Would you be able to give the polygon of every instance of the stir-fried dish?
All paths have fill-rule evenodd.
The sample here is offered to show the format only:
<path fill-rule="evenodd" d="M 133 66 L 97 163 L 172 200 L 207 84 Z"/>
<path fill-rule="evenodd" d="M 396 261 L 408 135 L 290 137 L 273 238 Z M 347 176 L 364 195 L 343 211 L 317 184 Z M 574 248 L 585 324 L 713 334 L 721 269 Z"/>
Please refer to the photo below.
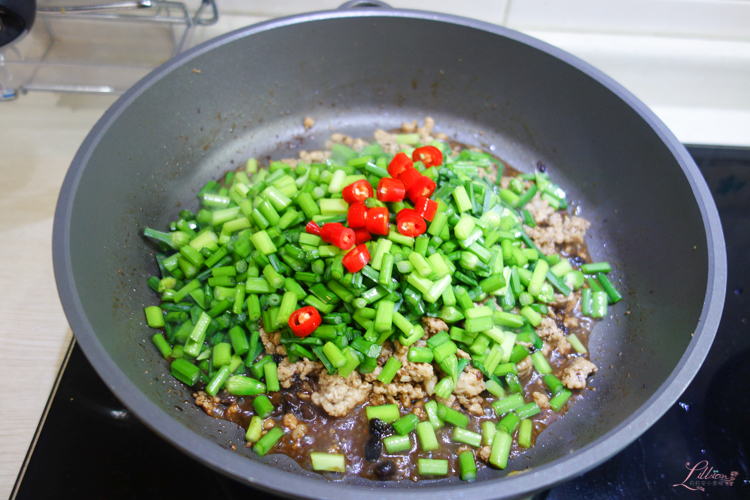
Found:
<path fill-rule="evenodd" d="M 165 232 L 149 228 L 144 235 L 158 242 L 157 261 L 160 273 L 147 281 L 162 301 L 145 309 L 148 325 L 161 331 L 152 337 L 176 378 L 191 387 L 196 403 L 210 416 L 234 422 L 246 429 L 245 440 L 259 456 L 283 452 L 308 470 L 396 480 L 457 475 L 470 482 L 482 467 L 506 468 L 509 460 L 533 446 L 537 436 L 581 397 L 597 367 L 588 359 L 587 346 L 593 323 L 622 298 L 608 278 L 609 263 L 591 262 L 584 239 L 590 222 L 568 213 L 568 197 L 541 166 L 533 173 L 519 174 L 490 154 L 451 143 L 444 134 L 433 134 L 434 121 L 427 117 L 423 127 L 406 123 L 398 133 L 377 130 L 372 143 L 334 133 L 326 151 L 300 151 L 299 158 L 276 161 L 261 169 L 256 159 L 201 188 L 197 214 L 184 209 Z"/>

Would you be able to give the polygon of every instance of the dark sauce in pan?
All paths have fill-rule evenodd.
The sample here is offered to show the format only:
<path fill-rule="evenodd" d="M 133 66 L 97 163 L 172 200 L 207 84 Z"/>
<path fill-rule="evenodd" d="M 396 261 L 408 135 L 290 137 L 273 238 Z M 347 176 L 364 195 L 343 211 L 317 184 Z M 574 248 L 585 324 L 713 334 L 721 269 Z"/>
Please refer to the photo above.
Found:
<path fill-rule="evenodd" d="M 452 425 L 448 424 L 435 431 L 441 449 L 431 452 L 422 452 L 415 432 L 410 433 L 411 450 L 391 455 L 382 447 L 378 460 L 367 460 L 365 455 L 372 438 L 365 410 L 368 403 L 358 406 L 345 417 L 332 417 L 311 402 L 309 395 L 317 388 L 315 381 L 296 382 L 290 389 L 268 394 L 277 411 L 266 420 L 266 425 L 282 426 L 286 433 L 271 452 L 287 455 L 308 470 L 312 470 L 309 456 L 310 452 L 327 452 L 344 454 L 346 458 L 347 474 L 378 480 L 420 479 L 417 470 L 417 459 L 422 458 L 448 459 L 450 475 L 458 475 L 458 454 L 469 446 L 451 441 Z M 214 406 L 211 416 L 233 422 L 246 429 L 253 414 L 252 397 L 242 398 L 223 392 L 218 395 L 222 402 Z M 567 334 L 574 333 L 586 347 L 594 321 L 581 315 L 577 308 L 568 314 L 557 313 L 556 323 Z M 572 390 L 573 395 L 559 413 L 546 408 L 532 418 L 532 445 L 543 430 L 563 416 L 566 410 L 579 399 L 587 389 Z M 477 416 L 463 411 L 469 418 L 468 430 L 480 433 L 483 420 L 500 421 L 490 406 L 497 399 L 484 391 L 484 416 Z M 533 401 L 531 393 L 538 392 L 550 396 L 540 376 L 533 370 L 521 380 L 525 401 Z M 579 355 L 573 351 L 565 357 L 554 350 L 548 360 L 556 377 L 561 378 L 564 368 Z M 308 428 L 302 437 L 295 438 L 293 430 L 283 425 L 286 414 L 293 414 L 298 424 L 303 424 Z M 514 439 L 509 460 L 526 451 Z M 410 408 L 400 410 L 403 416 L 433 398 L 413 402 Z M 578 319 L 578 326 L 565 328 L 562 323 L 566 317 Z M 478 471 L 487 466 L 483 460 L 476 459 Z M 395 432 L 387 425 L 383 438 Z M 426 420 L 426 414 L 416 410 L 421 420 Z M 341 475 L 326 473 L 333 478 Z M 480 449 L 474 449 L 476 455 Z"/>

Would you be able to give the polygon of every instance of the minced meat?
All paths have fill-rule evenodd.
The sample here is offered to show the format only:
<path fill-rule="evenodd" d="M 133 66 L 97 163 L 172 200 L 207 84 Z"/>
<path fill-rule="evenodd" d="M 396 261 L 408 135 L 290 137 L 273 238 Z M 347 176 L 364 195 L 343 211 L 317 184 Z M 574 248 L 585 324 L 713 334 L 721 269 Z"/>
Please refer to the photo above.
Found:
<path fill-rule="evenodd" d="M 564 334 L 557 325 L 554 320 L 548 317 L 544 317 L 541 324 L 537 329 L 537 335 L 550 344 L 550 349 L 554 349 L 556 348 L 561 355 L 566 355 L 571 352 L 572 347 L 565 337 Z"/>
<path fill-rule="evenodd" d="M 311 395 L 311 400 L 314 404 L 323 408 L 330 416 L 339 417 L 345 416 L 356 406 L 366 401 L 372 389 L 372 385 L 362 380 L 358 372 L 354 371 L 346 379 L 337 374 L 331 376 L 326 372 L 320 373 L 318 379 L 319 389 Z"/>
<path fill-rule="evenodd" d="M 486 387 L 483 379 L 483 375 L 478 369 L 467 367 L 459 376 L 453 392 L 458 396 L 476 396 L 482 393 Z"/>
<path fill-rule="evenodd" d="M 428 338 L 431 337 L 440 332 L 450 330 L 446 322 L 438 318 L 424 316 L 422 319 L 422 325 Z"/>
<path fill-rule="evenodd" d="M 267 333 L 262 327 L 259 330 L 260 335 L 260 339 L 266 349 L 266 353 L 271 355 L 276 354 L 285 355 L 287 354 L 286 349 L 281 343 L 281 332 L 276 332 L 271 334 Z"/>
<path fill-rule="evenodd" d="M 373 393 L 376 395 L 381 395 L 385 396 L 385 400 L 390 403 L 400 403 L 403 407 L 407 408 L 411 407 L 413 401 L 426 397 L 426 392 L 421 384 L 401 383 L 392 382 L 387 385 L 377 381 L 373 383 Z"/>
<path fill-rule="evenodd" d="M 561 381 L 568 389 L 582 389 L 586 387 L 587 377 L 591 374 L 599 370 L 592 362 L 582 357 L 578 357 L 565 369 Z"/>
<path fill-rule="evenodd" d="M 524 229 L 528 235 L 545 255 L 551 255 L 557 252 L 558 248 L 564 250 L 577 247 L 584 244 L 586 231 L 590 226 L 590 222 L 582 218 L 555 211 L 546 200 L 541 200 L 538 193 L 525 208 L 532 214 L 537 225 L 535 228 L 524 225 Z"/>
<path fill-rule="evenodd" d="M 540 392 L 532 392 L 532 398 L 537 405 L 538 405 L 540 409 L 545 410 L 550 408 L 548 395 Z"/>

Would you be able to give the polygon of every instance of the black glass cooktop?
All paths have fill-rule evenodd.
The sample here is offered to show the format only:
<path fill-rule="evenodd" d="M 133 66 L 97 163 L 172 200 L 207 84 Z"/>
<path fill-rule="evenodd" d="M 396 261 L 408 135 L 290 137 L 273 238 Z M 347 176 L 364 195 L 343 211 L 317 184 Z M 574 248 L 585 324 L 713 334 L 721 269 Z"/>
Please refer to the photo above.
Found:
<path fill-rule="evenodd" d="M 716 200 L 726 237 L 728 257 L 728 287 L 725 307 L 717 337 L 702 369 L 678 402 L 645 434 L 612 459 L 580 477 L 537 495 L 538 499 L 694 499 L 750 499 L 750 231 L 750 148 L 689 147 Z M 276 497 L 237 483 L 187 457 L 143 426 L 106 388 L 77 346 L 72 345 L 15 487 L 11 498 L 22 499 L 68 498 L 87 499 L 200 498 L 223 499 L 272 499 Z"/>

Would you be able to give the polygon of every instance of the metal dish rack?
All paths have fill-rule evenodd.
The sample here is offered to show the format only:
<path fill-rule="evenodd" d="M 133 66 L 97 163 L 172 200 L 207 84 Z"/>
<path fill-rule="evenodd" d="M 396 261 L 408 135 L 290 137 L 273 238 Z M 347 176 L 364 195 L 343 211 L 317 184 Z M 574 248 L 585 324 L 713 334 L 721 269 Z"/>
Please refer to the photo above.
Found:
<path fill-rule="evenodd" d="M 121 94 L 153 69 L 188 47 L 195 27 L 215 24 L 219 15 L 215 0 L 202 0 L 192 16 L 185 2 L 158 0 L 140 0 L 101 4 L 57 5 L 52 1 L 38 5 L 36 22 L 26 37 L 0 50 L 0 99 L 11 99 L 22 93 L 30 91 L 107 94 Z"/>

